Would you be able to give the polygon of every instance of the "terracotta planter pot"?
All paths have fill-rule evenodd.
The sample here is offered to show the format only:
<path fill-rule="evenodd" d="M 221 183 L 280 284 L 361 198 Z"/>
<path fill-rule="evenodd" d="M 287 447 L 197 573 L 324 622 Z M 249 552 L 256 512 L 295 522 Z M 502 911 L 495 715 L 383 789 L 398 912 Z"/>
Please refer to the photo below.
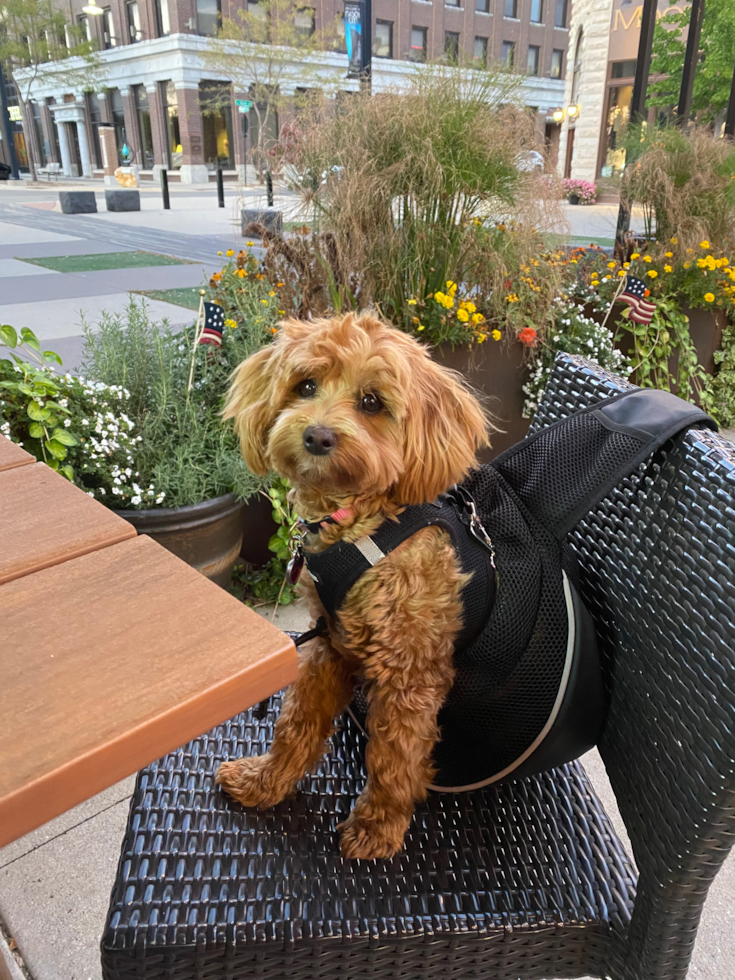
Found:
<path fill-rule="evenodd" d="M 481 462 L 487 462 L 525 437 L 531 421 L 521 415 L 525 398 L 522 388 L 529 378 L 529 366 L 524 357 L 524 346 L 517 341 L 510 345 L 503 343 L 488 341 L 472 348 L 452 348 L 446 343 L 435 348 L 432 355 L 437 362 L 462 373 L 469 383 L 481 396 L 482 403 L 491 415 L 495 428 L 490 449 L 483 451 L 479 456 Z"/>
<path fill-rule="evenodd" d="M 235 498 L 234 494 L 227 494 L 198 504 L 179 508 L 159 508 L 147 511 L 115 511 L 118 515 L 133 525 L 139 534 L 146 534 L 217 584 L 225 588 L 229 587 L 233 568 L 239 556 L 243 532 L 243 512 L 245 504 Z"/>
<path fill-rule="evenodd" d="M 272 517 L 273 508 L 269 500 L 260 493 L 247 500 L 243 509 L 243 534 L 240 558 L 246 562 L 257 567 L 263 567 L 275 555 L 268 549 L 268 542 L 278 527 Z"/>

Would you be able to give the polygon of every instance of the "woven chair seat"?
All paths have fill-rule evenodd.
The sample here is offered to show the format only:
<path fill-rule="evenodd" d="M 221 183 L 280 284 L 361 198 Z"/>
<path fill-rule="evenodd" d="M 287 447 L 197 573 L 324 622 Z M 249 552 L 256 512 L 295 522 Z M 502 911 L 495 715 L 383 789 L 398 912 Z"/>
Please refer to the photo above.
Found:
<path fill-rule="evenodd" d="M 103 947 L 104 978 L 271 978 L 434 977 L 518 977 L 520 949 L 524 949 L 523 977 L 582 976 L 606 964 L 611 933 L 625 930 L 634 902 L 634 871 L 579 762 L 539 776 L 464 794 L 433 794 L 417 808 L 402 852 L 390 861 L 349 861 L 339 857 L 337 824 L 346 817 L 365 781 L 362 734 L 346 714 L 316 772 L 302 781 L 295 796 L 269 811 L 245 810 L 214 786 L 214 773 L 223 758 L 263 753 L 270 741 L 281 698 L 278 694 L 261 722 L 248 710 L 139 773 Z M 508 970 L 498 966 L 507 955 Z"/>

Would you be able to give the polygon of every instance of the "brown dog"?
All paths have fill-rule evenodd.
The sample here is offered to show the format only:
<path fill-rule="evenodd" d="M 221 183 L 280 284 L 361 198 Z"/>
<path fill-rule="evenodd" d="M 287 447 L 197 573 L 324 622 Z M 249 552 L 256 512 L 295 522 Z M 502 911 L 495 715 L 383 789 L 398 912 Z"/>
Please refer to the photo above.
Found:
<path fill-rule="evenodd" d="M 234 419 L 245 460 L 254 472 L 265 476 L 271 469 L 291 481 L 296 511 L 309 522 L 341 510 L 348 514 L 307 541 L 307 548 L 321 550 L 341 537 L 357 541 L 407 505 L 433 501 L 476 465 L 476 448 L 487 444 L 487 424 L 482 409 L 457 376 L 437 365 L 419 343 L 367 313 L 311 322 L 285 321 L 274 344 L 259 351 L 240 366 L 229 394 L 224 417 Z M 439 736 L 436 716 L 453 682 L 453 647 L 463 617 L 460 593 L 465 581 L 447 533 L 434 527 L 420 530 L 361 577 L 347 594 L 337 621 L 328 619 L 329 639 L 315 639 L 303 647 L 298 679 L 288 692 L 268 755 L 223 762 L 216 779 L 231 796 L 246 806 L 270 807 L 284 799 L 322 754 L 336 718 L 350 702 L 356 680 L 367 684 L 369 740 L 366 753 L 367 783 L 342 829 L 341 852 L 350 858 L 386 858 L 400 851 L 416 800 L 424 799 L 433 774 L 432 750 Z M 315 617 L 325 614 L 308 574 L 301 577 Z"/>

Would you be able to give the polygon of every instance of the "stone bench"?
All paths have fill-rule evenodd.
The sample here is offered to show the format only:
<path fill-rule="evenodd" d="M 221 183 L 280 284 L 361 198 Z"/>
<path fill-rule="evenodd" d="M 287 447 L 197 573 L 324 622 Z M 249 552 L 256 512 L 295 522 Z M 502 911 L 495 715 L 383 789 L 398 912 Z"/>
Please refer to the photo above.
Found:
<path fill-rule="evenodd" d="M 97 213 L 97 205 L 94 191 L 70 191 L 67 190 L 59 192 L 59 200 L 63 214 L 80 214 Z"/>
<path fill-rule="evenodd" d="M 105 197 L 107 210 L 113 212 L 129 212 L 141 210 L 140 199 L 140 192 L 136 189 L 120 189 L 114 188 L 105 190 Z"/>

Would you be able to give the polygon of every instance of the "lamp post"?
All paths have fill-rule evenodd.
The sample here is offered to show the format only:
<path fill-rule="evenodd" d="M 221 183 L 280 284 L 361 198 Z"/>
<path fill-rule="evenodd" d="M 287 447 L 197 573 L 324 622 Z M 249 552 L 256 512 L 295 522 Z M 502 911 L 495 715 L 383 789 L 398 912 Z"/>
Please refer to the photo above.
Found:
<path fill-rule="evenodd" d="M 705 0 L 692 0 L 686 50 L 679 99 L 676 111 L 676 122 L 685 127 L 690 114 L 696 63 L 698 55 Z"/>
<path fill-rule="evenodd" d="M 10 120 L 7 103 L 7 96 L 4 71 L 2 63 L 0 61 L 0 112 L 2 115 L 2 129 L 7 139 L 8 153 L 11 170 L 11 180 L 20 180 L 16 150 L 10 126 Z"/>

